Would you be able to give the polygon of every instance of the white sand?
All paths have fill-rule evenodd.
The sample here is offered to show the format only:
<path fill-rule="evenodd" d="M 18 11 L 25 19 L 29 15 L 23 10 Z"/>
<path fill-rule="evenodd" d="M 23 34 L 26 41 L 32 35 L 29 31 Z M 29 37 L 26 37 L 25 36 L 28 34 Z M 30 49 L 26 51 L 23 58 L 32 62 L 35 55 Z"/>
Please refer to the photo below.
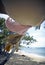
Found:
<path fill-rule="evenodd" d="M 44 56 L 36 55 L 38 54 L 34 54 L 30 53 L 32 54 L 28 53 L 27 53 L 24 51 L 19 50 L 18 52 L 14 52 L 14 54 L 24 55 L 28 57 L 30 57 L 31 60 L 39 62 L 45 62 L 45 57 Z"/>

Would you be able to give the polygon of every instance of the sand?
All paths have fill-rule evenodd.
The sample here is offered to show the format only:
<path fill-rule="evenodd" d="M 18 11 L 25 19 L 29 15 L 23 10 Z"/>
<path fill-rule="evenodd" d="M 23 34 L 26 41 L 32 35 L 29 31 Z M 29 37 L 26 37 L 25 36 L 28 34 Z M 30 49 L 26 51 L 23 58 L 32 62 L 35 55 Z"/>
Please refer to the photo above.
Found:
<path fill-rule="evenodd" d="M 34 61 L 39 62 L 45 62 L 45 57 L 44 56 L 36 55 L 38 54 L 28 53 L 24 51 L 20 51 L 20 49 L 18 52 L 14 52 L 14 54 L 24 55 L 28 57 Z"/>
<path fill-rule="evenodd" d="M 18 50 L 20 51 L 16 52 L 13 52 L 15 53 L 11 56 L 13 57 L 10 57 L 10 58 L 6 63 L 5 65 L 45 65 L 45 57 L 36 55 L 37 54 L 30 54 L 23 51 Z"/>

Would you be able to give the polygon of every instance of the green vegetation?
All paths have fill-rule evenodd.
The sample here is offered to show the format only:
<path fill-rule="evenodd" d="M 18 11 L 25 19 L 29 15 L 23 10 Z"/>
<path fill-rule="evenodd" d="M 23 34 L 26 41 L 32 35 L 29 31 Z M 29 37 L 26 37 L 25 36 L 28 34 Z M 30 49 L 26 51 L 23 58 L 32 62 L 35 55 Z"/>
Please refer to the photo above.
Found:
<path fill-rule="evenodd" d="M 9 30 L 6 28 L 5 23 L 5 19 L 4 18 L 0 18 L 0 44 L 3 44 L 5 42 L 4 39 L 5 38 L 9 35 Z"/>
<path fill-rule="evenodd" d="M 28 34 L 29 35 L 25 34 L 22 40 L 29 41 L 28 43 L 27 41 L 27 46 L 29 43 L 33 43 L 36 42 L 36 39 L 33 38 L 33 36 L 31 36 Z"/>

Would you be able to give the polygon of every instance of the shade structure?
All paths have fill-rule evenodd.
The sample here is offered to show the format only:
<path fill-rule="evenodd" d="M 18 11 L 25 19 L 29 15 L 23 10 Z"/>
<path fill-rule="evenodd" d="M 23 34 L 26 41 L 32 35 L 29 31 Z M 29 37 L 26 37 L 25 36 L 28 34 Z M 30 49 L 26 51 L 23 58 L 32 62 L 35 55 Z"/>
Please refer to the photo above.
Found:
<path fill-rule="evenodd" d="M 8 14 L 18 22 L 24 25 L 32 25 L 30 26 L 40 25 L 41 23 L 45 18 L 45 0 L 2 0 L 4 4 L 6 10 Z"/>
<path fill-rule="evenodd" d="M 11 31 L 14 32 L 18 33 L 16 34 L 24 35 L 27 30 L 27 29 L 31 27 L 30 25 L 23 25 L 17 22 L 11 18 L 8 18 L 5 23 L 7 28 Z"/>

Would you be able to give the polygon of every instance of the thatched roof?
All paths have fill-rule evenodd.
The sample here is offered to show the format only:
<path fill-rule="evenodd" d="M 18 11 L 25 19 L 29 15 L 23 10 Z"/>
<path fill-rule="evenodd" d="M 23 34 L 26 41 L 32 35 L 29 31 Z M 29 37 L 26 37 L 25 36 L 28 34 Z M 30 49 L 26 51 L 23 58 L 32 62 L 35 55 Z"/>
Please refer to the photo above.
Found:
<path fill-rule="evenodd" d="M 5 6 L 5 8 L 8 14 L 18 22 L 24 25 L 33 25 L 31 26 L 39 25 L 45 18 L 45 0 L 2 0 Z"/>

